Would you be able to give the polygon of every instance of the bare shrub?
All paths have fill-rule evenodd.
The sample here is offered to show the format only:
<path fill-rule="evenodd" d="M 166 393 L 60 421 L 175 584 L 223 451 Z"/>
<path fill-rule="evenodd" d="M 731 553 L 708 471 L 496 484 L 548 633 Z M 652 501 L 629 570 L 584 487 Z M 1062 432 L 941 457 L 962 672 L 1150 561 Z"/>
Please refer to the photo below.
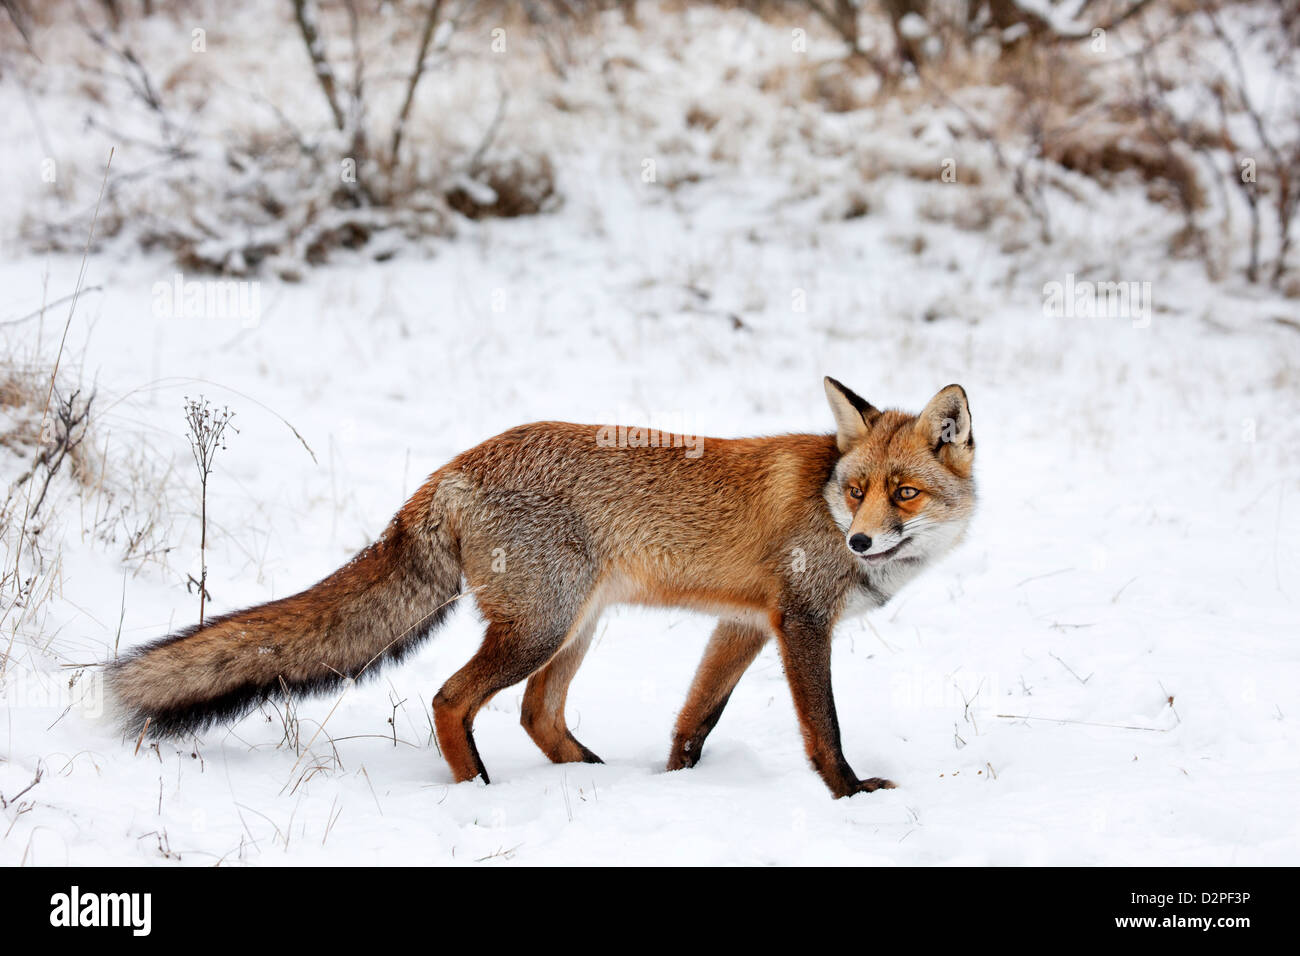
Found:
<path fill-rule="evenodd" d="M 90 128 L 130 142 L 134 155 L 153 159 L 109 178 L 99 235 L 123 236 L 145 248 L 167 250 L 184 269 L 240 275 L 268 268 L 291 280 L 339 250 L 358 250 L 385 236 L 376 249 L 387 255 L 398 241 L 452 234 L 459 214 L 475 219 L 535 214 L 548 208 L 557 190 L 549 156 L 497 145 L 505 102 L 478 141 L 442 137 L 430 156 L 428 103 L 420 97 L 434 75 L 460 56 L 450 47 L 458 32 L 489 6 L 462 0 L 403 0 L 398 16 L 381 16 L 380 0 L 281 0 L 272 15 L 283 36 L 294 40 L 276 69 L 301 73 L 298 90 L 315 91 L 320 112 L 282 106 L 260 90 L 260 77 L 241 90 L 191 57 L 176 63 L 142 39 L 165 27 L 178 43 L 189 43 L 189 25 L 164 10 L 144 19 L 132 9 L 114 17 L 92 8 L 74 7 L 87 45 L 73 58 L 88 97 L 102 104 L 86 118 Z M 21 234 L 37 250 L 74 249 L 81 218 L 46 211 L 26 216 Z M 463 110 L 456 127 L 473 129 L 472 112 Z"/>
<path fill-rule="evenodd" d="M 1244 209 L 1247 222 L 1245 277 L 1283 288 L 1293 245 L 1294 220 L 1300 199 L 1300 78 L 1300 6 L 1223 0 L 1114 0 L 1078 7 L 1080 20 L 1060 23 L 1056 7 L 1035 7 L 1036 13 L 1008 0 L 969 4 L 970 17 L 964 27 L 950 18 L 937 24 L 946 40 L 933 57 L 917 61 L 921 83 L 936 102 L 956 107 L 965 119 L 968 132 L 989 145 L 1014 191 L 1051 240 L 1044 191 L 1057 181 L 1054 168 L 1084 176 L 1108 188 L 1134 182 L 1145 189 L 1148 199 L 1179 211 L 1183 225 L 1169 240 L 1172 253 L 1198 257 L 1212 276 L 1220 275 L 1241 234 L 1234 223 Z M 1267 61 L 1266 76 L 1290 77 L 1287 96 L 1271 90 L 1266 104 L 1243 64 L 1250 57 Z M 975 111 L 962 104 L 968 92 L 993 87 L 1004 93 L 1000 109 Z M 995 55 L 981 54 L 980 39 L 993 38 Z"/>

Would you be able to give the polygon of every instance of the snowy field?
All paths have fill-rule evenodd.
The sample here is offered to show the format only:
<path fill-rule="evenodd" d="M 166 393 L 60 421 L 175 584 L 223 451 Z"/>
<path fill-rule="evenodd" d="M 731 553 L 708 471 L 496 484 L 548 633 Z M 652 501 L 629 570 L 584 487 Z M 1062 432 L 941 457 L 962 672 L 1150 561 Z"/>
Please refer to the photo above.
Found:
<path fill-rule="evenodd" d="M 65 481 L 43 519 L 39 605 L 7 609 L 2 638 L 13 646 L 0 691 L 0 863 L 9 865 L 668 864 L 1290 864 L 1300 849 L 1300 646 L 1295 613 L 1300 594 L 1300 340 L 1296 302 L 1228 279 L 1211 284 L 1197 263 L 1172 259 L 1152 240 L 1164 223 L 1137 188 L 1055 210 L 1064 235 L 1048 247 L 1007 245 L 1004 230 L 969 231 L 922 213 L 952 188 L 885 173 L 870 182 L 866 216 L 832 217 L 816 185 L 795 199 L 764 153 L 665 190 L 641 181 L 640 146 L 612 133 L 556 151 L 563 205 L 545 216 L 477 223 L 384 262 L 341 254 L 297 284 L 259 276 L 260 321 L 157 315 L 155 287 L 179 271 L 168 258 L 109 245 L 91 255 L 63 358 L 69 373 L 97 392 L 93 460 L 113 503 Z M 483 625 L 469 604 L 405 663 L 345 692 L 260 711 L 190 742 L 135 746 L 102 720 L 96 662 L 197 620 L 198 484 L 184 432 L 183 399 L 203 395 L 237 413 L 209 491 L 209 614 L 291 594 L 327 575 L 373 538 L 424 477 L 456 453 L 517 423 L 543 419 L 673 424 L 709 437 L 831 430 L 820 378 L 835 375 L 877 405 L 917 410 L 940 386 L 959 381 L 970 395 L 981 503 L 968 541 L 879 612 L 838 628 L 832 673 L 847 757 L 859 776 L 889 776 L 899 789 L 834 801 L 807 763 L 779 659 L 770 645 L 740 683 L 697 768 L 665 774 L 670 732 L 713 621 L 685 612 L 624 609 L 607 617 L 569 696 L 569 722 L 605 765 L 551 765 L 518 726 L 522 685 L 499 694 L 476 720 L 477 744 L 494 782 L 454 784 L 431 739 L 430 698 L 474 651 Z M 0 320 L 22 316 L 76 288 L 79 256 L 24 253 L 15 243 L 0 264 Z M 1150 282 L 1150 313 L 1101 318 L 1046 314 L 1044 286 L 1069 277 Z M 68 303 L 1 331 L 8 353 L 53 361 Z M 912 139 L 898 116 L 836 117 L 940 163 L 947 143 Z M 152 508 L 159 551 L 123 559 L 125 541 Z M 0 477 L 12 482 L 24 464 L 2 448 Z"/>

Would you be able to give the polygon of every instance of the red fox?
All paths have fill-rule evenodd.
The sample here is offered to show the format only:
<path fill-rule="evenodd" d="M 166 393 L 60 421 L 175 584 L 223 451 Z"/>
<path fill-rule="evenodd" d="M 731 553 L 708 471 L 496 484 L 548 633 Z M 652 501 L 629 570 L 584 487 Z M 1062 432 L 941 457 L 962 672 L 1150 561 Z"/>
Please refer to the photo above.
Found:
<path fill-rule="evenodd" d="M 876 608 L 963 536 L 974 509 L 972 428 L 966 393 L 956 384 L 939 391 L 918 416 L 875 407 L 829 376 L 824 384 L 836 425 L 836 434 L 705 440 L 703 446 L 668 440 L 646 447 L 609 447 L 597 437 L 609 427 L 547 422 L 518 426 L 463 453 L 434 473 L 398 512 L 380 538 L 327 578 L 299 594 L 228 614 L 134 650 L 108 667 L 108 685 L 130 734 L 179 735 L 244 713 L 265 699 L 321 690 L 373 671 L 372 665 L 402 658 L 445 618 L 459 594 L 471 592 L 489 625 L 477 654 L 442 686 L 433 701 L 436 737 L 457 782 L 489 777 L 471 736 L 475 715 L 494 694 L 526 679 L 520 722 L 552 762 L 600 762 L 570 731 L 565 720 L 565 698 L 604 608 L 617 602 L 694 608 L 720 616 L 673 731 L 668 770 L 693 766 L 743 672 L 772 636 L 777 642 L 810 760 L 836 798 L 893 786 L 887 779 L 858 778 L 843 755 L 831 684 L 831 630 L 844 615 Z"/>

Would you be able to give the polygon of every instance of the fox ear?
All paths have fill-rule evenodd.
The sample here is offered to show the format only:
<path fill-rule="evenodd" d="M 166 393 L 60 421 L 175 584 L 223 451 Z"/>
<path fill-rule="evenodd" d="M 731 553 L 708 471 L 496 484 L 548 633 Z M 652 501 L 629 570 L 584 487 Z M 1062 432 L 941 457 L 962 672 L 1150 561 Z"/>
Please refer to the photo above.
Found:
<path fill-rule="evenodd" d="M 918 434 L 933 450 L 940 460 L 959 473 L 967 475 L 973 458 L 974 445 L 969 408 L 966 393 L 960 385 L 953 384 L 944 388 L 933 397 L 919 416 L 915 427 Z"/>
<path fill-rule="evenodd" d="M 826 395 L 837 424 L 837 447 L 841 453 L 845 453 L 866 434 L 870 427 L 881 413 L 867 401 L 833 378 L 827 376 L 824 380 Z"/>

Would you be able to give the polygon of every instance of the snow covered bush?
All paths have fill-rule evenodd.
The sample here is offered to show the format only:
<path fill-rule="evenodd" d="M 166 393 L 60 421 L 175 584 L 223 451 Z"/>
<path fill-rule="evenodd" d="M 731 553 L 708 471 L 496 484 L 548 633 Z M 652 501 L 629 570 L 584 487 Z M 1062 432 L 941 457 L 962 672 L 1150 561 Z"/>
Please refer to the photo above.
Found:
<path fill-rule="evenodd" d="M 493 50 L 459 34 L 481 31 L 483 17 L 502 12 L 494 5 L 468 3 L 282 0 L 275 3 L 190 4 L 131 13 L 70 3 L 47 4 L 30 14 L 41 26 L 7 54 L 33 96 L 83 115 L 84 132 L 118 149 L 101 216 L 100 234 L 167 251 L 186 269 L 240 275 L 266 269 L 292 279 L 336 250 L 364 248 L 382 259 L 398 244 L 453 233 L 457 213 L 475 218 L 535 214 L 557 199 L 550 159 L 508 139 L 512 126 L 504 94 L 485 95 L 457 69 L 457 58 L 493 57 Z M 85 227 L 78 213 L 88 199 L 85 185 L 95 178 L 85 158 L 65 169 L 49 157 L 45 201 L 25 215 L 20 232 L 35 249 L 78 249 Z"/>
<path fill-rule="evenodd" d="M 564 192 L 557 158 L 600 130 L 625 137 L 629 172 L 675 190 L 728 171 L 780 167 L 792 194 L 823 197 L 829 218 L 866 215 L 881 177 L 898 174 L 952 188 L 928 198 L 926 217 L 968 230 L 1003 226 L 1002 246 L 1055 241 L 1071 232 L 1058 207 L 1094 193 L 1136 187 L 1148 203 L 1176 211 L 1178 225 L 1148 239 L 1172 253 L 1200 258 L 1213 276 L 1233 272 L 1295 292 L 1292 223 L 1300 196 L 1300 134 L 1297 5 L 1228 0 L 894 0 L 880 9 L 847 2 L 765 3 L 731 14 L 717 36 L 698 35 L 718 22 L 707 4 L 502 3 L 497 0 L 237 0 L 193 0 L 170 8 L 21 3 L 27 32 L 8 34 L 3 54 L 41 138 L 43 191 L 20 209 L 19 237 L 35 250 L 77 249 L 110 144 L 118 148 L 100 219 L 100 235 L 167 251 L 187 272 L 270 273 L 292 280 L 344 249 L 378 260 L 453 233 L 468 220 L 535 215 L 556 210 Z M 722 68 L 710 47 L 731 42 L 753 54 Z M 102 150 L 57 148 L 73 132 Z M 688 43 L 655 46 L 675 34 Z"/>

